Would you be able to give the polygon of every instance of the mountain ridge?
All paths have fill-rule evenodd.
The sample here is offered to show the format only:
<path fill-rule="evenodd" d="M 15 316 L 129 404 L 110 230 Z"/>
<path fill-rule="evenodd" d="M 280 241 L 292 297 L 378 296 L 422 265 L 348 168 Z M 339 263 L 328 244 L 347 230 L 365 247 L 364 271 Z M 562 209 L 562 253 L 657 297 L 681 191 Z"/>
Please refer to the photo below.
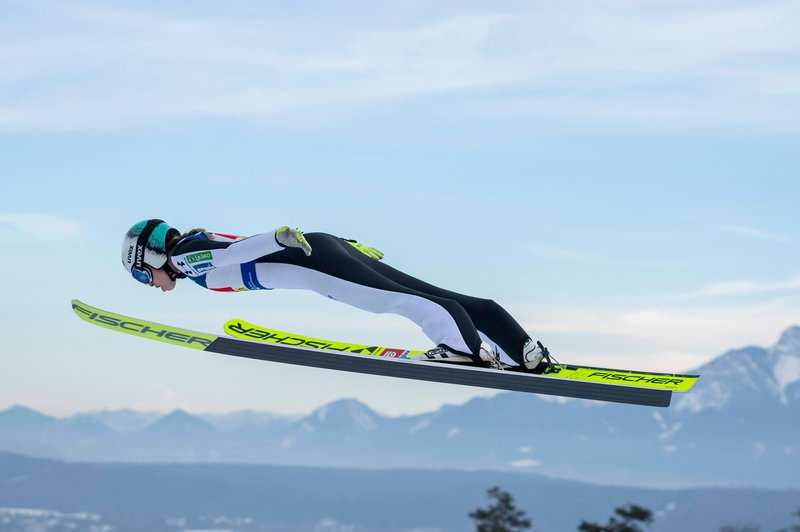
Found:
<path fill-rule="evenodd" d="M 697 369 L 702 376 L 694 391 L 675 395 L 672 408 L 660 409 L 577 400 L 555 401 L 531 394 L 502 393 L 412 416 L 384 416 L 354 398 L 336 400 L 298 418 L 281 418 L 268 413 L 238 412 L 210 417 L 174 410 L 133 431 L 117 432 L 107 423 L 114 417 L 107 411 L 95 420 L 105 420 L 106 431 L 91 423 L 75 423 L 76 416 L 60 420 L 19 406 L 0 412 L 0 449 L 65 459 L 91 461 L 182 462 L 188 461 L 372 468 L 462 468 L 533 472 L 569 479 L 618 484 L 689 486 L 707 485 L 736 486 L 797 487 L 800 483 L 790 472 L 800 470 L 800 369 L 791 364 L 800 360 L 800 327 L 787 329 L 771 349 L 753 346 L 729 350 Z M 130 427 L 131 411 L 121 412 Z"/>
<path fill-rule="evenodd" d="M 719 530 L 722 526 L 749 522 L 773 531 L 794 522 L 800 490 L 748 490 L 724 488 L 677 490 L 598 485 L 511 472 L 415 469 L 403 470 L 369 470 L 260 465 L 208 464 L 91 464 L 39 459 L 0 451 L 0 521 L 10 530 L 54 529 L 60 522 L 65 530 L 124 530 L 173 531 L 177 528 L 196 530 L 280 530 L 284 531 L 329 530 L 360 532 L 396 532 L 418 530 L 458 531 L 471 528 L 468 513 L 486 502 L 486 490 L 497 484 L 514 496 L 516 506 L 529 514 L 537 530 L 574 530 L 582 519 L 601 522 L 617 507 L 630 502 L 652 509 L 657 520 L 649 530 L 660 532 L 679 530 Z M 29 518 L 39 515 L 42 526 L 33 527 Z M 418 499 L 437 503 L 408 505 Z M 17 526 L 22 516 L 27 517 L 27 526 Z M 92 519 L 75 519 L 90 512 Z"/>

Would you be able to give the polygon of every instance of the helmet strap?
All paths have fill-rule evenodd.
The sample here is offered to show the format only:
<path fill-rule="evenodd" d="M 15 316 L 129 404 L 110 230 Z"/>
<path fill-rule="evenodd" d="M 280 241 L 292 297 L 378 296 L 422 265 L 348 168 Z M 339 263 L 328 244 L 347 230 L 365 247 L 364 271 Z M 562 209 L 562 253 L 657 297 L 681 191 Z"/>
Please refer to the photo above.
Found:
<path fill-rule="evenodd" d="M 134 264 L 133 268 L 139 270 L 143 270 L 144 266 L 144 259 L 147 243 L 155 228 L 163 222 L 162 220 L 154 219 L 150 219 L 142 230 L 137 239 L 136 248 L 134 256 Z"/>
<path fill-rule="evenodd" d="M 168 260 L 162 268 L 167 274 L 171 280 L 176 281 L 174 280 L 186 278 L 185 274 L 175 271 L 170 265 Z"/>
<path fill-rule="evenodd" d="M 170 251 L 173 246 L 169 246 L 173 239 L 177 240 L 180 235 L 179 231 L 171 227 L 166 236 L 165 245 L 167 252 L 167 260 L 163 267 L 164 270 L 172 280 L 187 278 L 186 275 L 173 269 L 170 264 Z"/>

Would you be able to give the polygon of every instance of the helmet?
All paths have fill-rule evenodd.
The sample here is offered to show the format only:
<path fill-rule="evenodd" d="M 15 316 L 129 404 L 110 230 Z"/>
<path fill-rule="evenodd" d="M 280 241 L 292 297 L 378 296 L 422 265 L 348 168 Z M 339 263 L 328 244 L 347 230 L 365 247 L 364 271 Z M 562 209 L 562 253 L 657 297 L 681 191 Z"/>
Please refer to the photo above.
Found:
<path fill-rule="evenodd" d="M 159 219 L 142 220 L 129 229 L 123 240 L 121 252 L 122 263 L 135 279 L 148 285 L 153 279 L 150 271 L 144 267 L 145 264 L 154 269 L 163 268 L 167 263 L 167 243 L 175 236 L 179 236 L 180 232 Z"/>

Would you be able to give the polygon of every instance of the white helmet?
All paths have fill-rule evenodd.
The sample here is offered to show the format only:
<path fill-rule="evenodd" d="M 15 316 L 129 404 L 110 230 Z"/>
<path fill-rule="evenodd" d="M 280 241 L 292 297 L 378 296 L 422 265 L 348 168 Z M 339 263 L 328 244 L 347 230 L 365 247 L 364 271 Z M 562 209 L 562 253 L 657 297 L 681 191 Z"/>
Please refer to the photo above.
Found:
<path fill-rule="evenodd" d="M 162 220 L 158 219 L 142 220 L 132 227 L 126 234 L 123 240 L 121 252 L 122 263 L 135 279 L 145 284 L 149 284 L 152 280 L 152 271 L 144 267 L 146 265 L 153 269 L 159 269 L 166 266 L 167 273 L 173 273 L 167 264 L 167 244 L 173 237 L 181 235 L 179 231 L 171 227 Z"/>

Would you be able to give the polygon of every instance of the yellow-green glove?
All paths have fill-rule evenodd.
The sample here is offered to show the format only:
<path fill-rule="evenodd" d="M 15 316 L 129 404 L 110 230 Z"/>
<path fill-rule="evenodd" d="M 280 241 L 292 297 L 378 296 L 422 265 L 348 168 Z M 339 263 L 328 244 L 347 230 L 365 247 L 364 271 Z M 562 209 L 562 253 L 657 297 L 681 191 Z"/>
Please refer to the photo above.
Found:
<path fill-rule="evenodd" d="M 287 247 L 297 248 L 302 249 L 307 256 L 311 256 L 312 249 L 302 232 L 298 229 L 292 229 L 288 226 L 282 226 L 276 230 L 275 237 L 277 242 Z"/>
<path fill-rule="evenodd" d="M 384 256 L 384 255 L 381 251 L 377 249 L 362 243 L 360 243 L 354 240 L 346 240 L 347 242 L 362 253 L 369 257 L 377 260 L 381 260 Z"/>

